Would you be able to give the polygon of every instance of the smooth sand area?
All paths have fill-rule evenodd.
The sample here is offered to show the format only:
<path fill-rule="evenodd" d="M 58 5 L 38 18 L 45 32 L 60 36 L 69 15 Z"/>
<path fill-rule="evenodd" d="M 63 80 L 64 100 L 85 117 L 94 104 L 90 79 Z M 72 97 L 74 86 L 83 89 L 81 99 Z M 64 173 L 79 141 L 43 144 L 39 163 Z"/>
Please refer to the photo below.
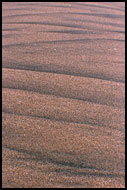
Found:
<path fill-rule="evenodd" d="M 125 2 L 16 2 L 2 3 L 2 112 L 2 184 L 3 188 L 107 188 L 125 188 L 125 82 Z"/>

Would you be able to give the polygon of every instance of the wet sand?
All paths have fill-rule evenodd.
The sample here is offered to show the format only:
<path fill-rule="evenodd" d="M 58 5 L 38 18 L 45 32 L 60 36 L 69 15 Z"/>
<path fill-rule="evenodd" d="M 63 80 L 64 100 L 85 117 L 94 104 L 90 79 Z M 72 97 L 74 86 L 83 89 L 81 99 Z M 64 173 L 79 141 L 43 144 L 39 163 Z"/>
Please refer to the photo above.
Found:
<path fill-rule="evenodd" d="M 124 127 L 125 119 L 125 25 L 125 6 L 123 2 L 54 2 L 11 2 L 9 3 L 2 3 L 2 112 L 2 180 L 3 188 L 81 188 L 125 188 L 125 131 Z"/>

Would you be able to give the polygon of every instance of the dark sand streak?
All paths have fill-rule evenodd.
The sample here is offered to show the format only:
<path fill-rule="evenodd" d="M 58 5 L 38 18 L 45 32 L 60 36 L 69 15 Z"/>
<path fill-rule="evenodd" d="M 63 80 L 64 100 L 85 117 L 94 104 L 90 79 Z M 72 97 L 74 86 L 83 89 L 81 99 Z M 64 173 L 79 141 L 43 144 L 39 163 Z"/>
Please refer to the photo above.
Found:
<path fill-rule="evenodd" d="M 47 163 L 51 163 L 57 165 L 59 165 L 63 167 L 63 166 L 66 167 L 71 167 L 84 169 L 87 168 L 92 170 L 94 169 L 98 169 L 91 166 L 85 166 L 82 164 L 78 164 L 71 162 L 58 161 L 54 159 L 49 155 L 42 154 L 41 152 L 36 152 L 28 151 L 24 149 L 20 149 L 13 147 L 9 147 L 5 145 L 4 148 L 11 150 L 16 151 L 20 153 L 26 154 L 30 156 L 28 159 L 29 160 L 42 161 L 40 162 Z M 84 176 L 88 175 L 89 176 L 93 176 L 108 177 L 112 178 L 113 177 L 120 177 L 122 176 L 123 178 L 123 175 L 117 174 L 111 174 L 97 173 L 93 173 L 79 172 L 75 173 L 67 172 L 67 174 L 70 173 L 71 175 Z M 25 157 L 23 160 L 27 161 L 27 157 L 25 160 Z M 66 172 L 66 170 L 63 171 Z M 18 158 L 21 159 L 23 158 Z M 61 172 L 60 170 L 59 172 Z M 58 170 L 57 171 L 58 173 Z"/>
<path fill-rule="evenodd" d="M 55 68 L 50 68 L 46 65 L 45 64 L 41 65 L 23 65 L 25 64 L 17 65 L 17 67 L 14 63 L 14 66 L 5 66 L 2 68 L 11 69 L 19 70 L 30 71 L 43 73 L 44 72 L 55 74 L 60 74 L 65 75 L 76 76 L 85 78 L 86 77 L 98 79 L 114 82 L 125 83 L 125 80 L 123 79 L 115 78 L 107 76 L 104 73 L 102 76 L 97 73 L 87 73 L 83 72 L 67 71 L 61 70 L 61 71 Z"/>
<path fill-rule="evenodd" d="M 20 25 L 24 24 L 31 25 L 37 24 L 35 25 L 44 25 L 59 26 L 64 27 L 79 28 L 84 29 L 89 29 L 87 25 L 86 26 L 80 25 L 74 24 L 76 25 L 72 24 L 74 25 L 70 24 L 63 23 L 65 24 L 57 23 L 43 22 L 8 22 L 10 23 L 5 22 L 2 24 L 22 24 Z M 111 32 L 126 33 L 123 31 L 108 30 L 97 28 L 95 28 L 94 31 L 98 30 L 96 31 L 107 32 Z M 108 40 L 115 40 L 122 41 L 118 39 L 105 39 Z M 97 39 L 93 39 L 96 40 L 100 40 L 98 37 Z M 87 30 L 87 32 L 91 32 L 93 31 L 89 31 Z M 88 39 L 82 39 L 86 41 Z M 90 30 L 94 29 L 92 28 L 90 28 Z M 125 41 L 125 40 L 121 40 L 123 41 Z M 103 40 L 102 37 L 101 39 Z"/>
<path fill-rule="evenodd" d="M 36 119 L 41 119 L 45 120 L 49 122 L 53 122 L 61 124 L 65 124 L 66 125 L 71 124 L 83 126 L 86 125 L 92 127 L 90 126 L 97 128 L 95 127 L 99 128 L 98 127 L 105 129 L 104 128 L 106 129 L 107 127 L 107 130 L 111 130 L 109 129 L 113 130 L 121 132 L 119 133 L 124 133 L 124 129 L 123 128 L 119 128 L 119 130 L 117 127 L 113 127 L 107 126 L 106 127 L 101 125 L 89 122 L 88 121 L 84 122 L 80 122 L 76 121 L 78 122 L 69 121 L 61 119 L 55 119 L 47 116 L 31 115 L 20 113 L 19 113 L 8 111 L 8 109 L 3 109 L 2 112 L 2 114 L 7 114 L 15 116 L 23 116 L 28 118 L 29 120 L 29 118 Z"/>

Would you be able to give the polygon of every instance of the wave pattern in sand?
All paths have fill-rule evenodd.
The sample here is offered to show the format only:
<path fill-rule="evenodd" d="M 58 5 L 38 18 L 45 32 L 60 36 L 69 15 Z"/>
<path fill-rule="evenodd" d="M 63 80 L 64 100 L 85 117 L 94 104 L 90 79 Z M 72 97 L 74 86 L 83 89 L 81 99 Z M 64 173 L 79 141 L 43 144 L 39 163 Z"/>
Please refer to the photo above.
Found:
<path fill-rule="evenodd" d="M 2 93 L 3 125 L 2 135 L 3 139 L 3 160 L 2 164 L 3 172 L 3 187 L 15 188 L 19 188 L 70 187 L 96 188 L 109 187 L 124 187 L 124 163 L 125 159 L 124 146 L 124 134 L 125 78 L 125 17 L 124 3 L 120 2 L 39 2 L 12 2 L 4 3 L 3 1 L 2 8 L 2 79 L 3 95 Z"/>

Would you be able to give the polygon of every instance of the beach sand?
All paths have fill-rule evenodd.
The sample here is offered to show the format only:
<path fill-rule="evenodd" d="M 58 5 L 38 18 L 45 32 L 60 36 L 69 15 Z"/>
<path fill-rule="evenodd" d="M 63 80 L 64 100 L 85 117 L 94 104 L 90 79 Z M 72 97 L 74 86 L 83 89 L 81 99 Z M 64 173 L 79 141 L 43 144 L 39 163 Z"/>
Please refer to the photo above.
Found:
<path fill-rule="evenodd" d="M 2 184 L 3 188 L 111 188 L 125 188 L 125 112 L 125 4 L 121 2 L 19 2 L 2 3 Z"/>

